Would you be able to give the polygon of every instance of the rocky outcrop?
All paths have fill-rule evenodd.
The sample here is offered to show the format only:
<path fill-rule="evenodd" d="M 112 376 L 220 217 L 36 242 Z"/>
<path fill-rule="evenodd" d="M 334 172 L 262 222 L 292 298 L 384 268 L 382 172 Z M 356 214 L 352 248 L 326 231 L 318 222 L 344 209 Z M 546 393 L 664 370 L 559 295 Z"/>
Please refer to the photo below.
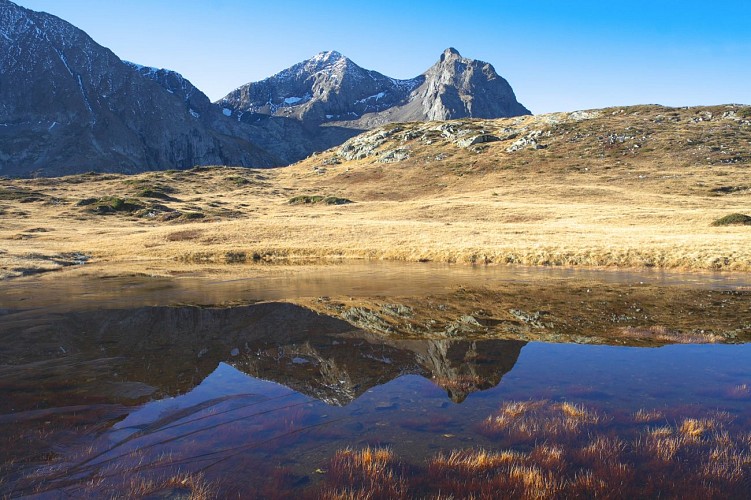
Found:
<path fill-rule="evenodd" d="M 122 61 L 109 50 L 99 45 L 81 30 L 54 16 L 22 8 L 6 0 L 0 0 L 0 175 L 18 176 L 67 174 L 87 171 L 134 172 L 215 164 L 254 166 L 271 166 L 279 162 L 252 144 L 228 118 L 224 127 L 217 127 L 216 115 L 207 111 L 212 104 L 184 79 L 173 73 L 159 75 L 163 82 L 147 77 L 137 68 Z M 171 91 L 164 83 L 175 86 Z"/>
<path fill-rule="evenodd" d="M 499 118 L 532 114 L 529 110 L 518 102 L 511 87 L 505 79 L 498 75 L 492 65 L 488 63 L 462 57 L 456 49 L 450 48 L 444 51 L 438 62 L 418 78 L 423 82 L 413 90 L 405 102 L 374 120 L 383 123 L 397 121 L 449 120 L 463 118 Z"/>

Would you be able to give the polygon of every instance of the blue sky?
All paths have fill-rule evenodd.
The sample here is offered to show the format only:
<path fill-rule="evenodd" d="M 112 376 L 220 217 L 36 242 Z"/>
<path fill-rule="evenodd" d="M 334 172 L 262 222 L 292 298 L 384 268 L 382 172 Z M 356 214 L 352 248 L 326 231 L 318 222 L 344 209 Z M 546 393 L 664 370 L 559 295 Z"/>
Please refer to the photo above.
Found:
<path fill-rule="evenodd" d="M 396 78 L 411 78 L 431 66 L 446 47 L 453 46 L 465 56 L 490 62 L 514 87 L 518 99 L 535 113 L 646 103 L 676 106 L 751 102 L 751 1 L 686 1 L 660 0 L 627 2 L 542 0 L 536 2 L 476 0 L 467 2 L 382 0 L 378 2 L 339 1 L 147 0 L 16 0 L 23 7 L 49 12 L 70 21 L 125 60 L 179 71 L 215 101 L 243 83 L 260 80 L 324 50 L 338 50 L 358 64 Z"/>

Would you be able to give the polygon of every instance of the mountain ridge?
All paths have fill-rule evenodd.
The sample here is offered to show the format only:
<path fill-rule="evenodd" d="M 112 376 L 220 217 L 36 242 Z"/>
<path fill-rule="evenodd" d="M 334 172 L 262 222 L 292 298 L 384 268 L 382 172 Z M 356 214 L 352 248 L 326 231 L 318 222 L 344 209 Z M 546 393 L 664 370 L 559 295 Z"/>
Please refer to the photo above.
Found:
<path fill-rule="evenodd" d="M 237 88 L 216 102 L 228 114 L 254 128 L 254 137 L 260 145 L 288 163 L 299 161 L 312 153 L 333 147 L 362 132 L 391 122 L 444 120 L 462 118 L 498 118 L 527 115 L 532 113 L 518 102 L 511 86 L 495 70 L 491 64 L 463 57 L 455 48 L 448 48 L 441 55 L 438 61 L 422 74 L 410 79 L 395 79 L 372 70 L 366 70 L 336 51 L 321 52 L 312 57 L 259 82 L 252 82 Z M 282 122 L 281 133 L 274 133 L 275 122 Z M 293 136 L 292 144 L 284 144 L 286 137 Z"/>
<path fill-rule="evenodd" d="M 454 48 L 446 49 L 437 63 L 416 78 L 400 80 L 361 67 L 337 51 L 325 51 L 259 82 L 243 85 L 215 103 L 183 76 L 172 70 L 151 68 L 122 60 L 75 26 L 53 15 L 26 9 L 6 0 L 0 0 L 0 176 L 57 176 L 91 171 L 129 173 L 210 165 L 257 167 L 284 166 L 338 145 L 368 129 L 396 121 L 417 121 L 475 117 L 495 118 L 531 114 L 517 100 L 508 82 L 497 74 L 491 64 L 462 57 Z"/>

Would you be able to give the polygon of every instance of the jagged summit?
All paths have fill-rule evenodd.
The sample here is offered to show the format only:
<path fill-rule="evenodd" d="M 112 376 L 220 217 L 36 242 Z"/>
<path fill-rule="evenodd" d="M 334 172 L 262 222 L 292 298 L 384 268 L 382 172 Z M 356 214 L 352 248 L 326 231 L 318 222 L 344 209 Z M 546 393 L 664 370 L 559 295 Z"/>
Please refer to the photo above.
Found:
<path fill-rule="evenodd" d="M 410 106 L 400 115 L 402 121 L 425 120 L 442 120 L 464 118 L 496 118 L 532 114 L 517 101 L 513 90 L 506 80 L 499 75 L 490 63 L 463 57 L 455 48 L 448 48 L 442 54 L 438 62 L 423 74 L 425 80 L 421 87 L 415 90 L 412 100 L 417 103 Z"/>
<path fill-rule="evenodd" d="M 305 75 L 308 76 L 321 72 L 326 72 L 330 73 L 342 70 L 349 65 L 353 64 L 351 60 L 336 51 L 325 51 L 317 54 L 311 58 L 295 65 L 271 77 L 279 79 L 293 78 Z"/>
<path fill-rule="evenodd" d="M 240 119 L 247 112 L 254 121 L 260 117 L 253 115 L 280 116 L 306 121 L 350 122 L 359 120 L 364 128 L 402 119 L 415 120 L 433 120 L 470 117 L 492 118 L 530 114 L 526 108 L 517 102 L 511 86 L 487 63 L 462 57 L 457 49 L 449 47 L 441 55 L 439 61 L 423 74 L 408 80 L 389 78 L 377 72 L 364 69 L 337 51 L 322 52 L 267 79 L 243 85 L 218 102 L 237 114 Z M 389 116 L 369 116 L 386 110 L 390 111 Z M 485 98 L 474 103 L 475 93 L 484 94 Z"/>
<path fill-rule="evenodd" d="M 311 123 L 317 123 L 357 119 L 364 114 L 385 109 L 398 103 L 403 97 L 403 89 L 410 86 L 409 82 L 389 78 L 375 71 L 366 70 L 336 51 L 325 51 L 259 82 L 250 83 L 239 88 L 220 100 L 219 104 L 235 113 L 240 120 L 247 113 L 246 120 L 255 121 L 259 115 L 284 117 Z"/>
<path fill-rule="evenodd" d="M 331 64 L 341 60 L 349 60 L 338 51 L 322 51 L 317 54 L 308 61 L 312 63 Z"/>
<path fill-rule="evenodd" d="M 461 55 L 458 50 L 452 47 L 448 47 L 450 48 L 445 49 L 441 57 L 441 61 L 443 61 L 446 59 L 453 57 L 461 57 Z"/>
<path fill-rule="evenodd" d="M 365 70 L 337 51 L 322 52 L 267 79 L 242 86 L 219 101 L 221 105 L 237 113 L 240 118 L 247 112 L 254 121 L 260 118 L 255 115 L 280 116 L 311 122 L 361 122 L 357 125 L 366 128 L 396 120 L 440 120 L 469 117 L 494 118 L 530 114 L 526 108 L 517 102 L 511 86 L 499 76 L 490 64 L 465 58 L 452 46 L 442 52 L 438 62 L 421 75 L 407 80 L 390 78 L 375 71 Z M 474 103 L 474 93 L 484 94 L 485 98 Z M 385 111 L 388 116 L 374 116 Z"/>
<path fill-rule="evenodd" d="M 322 52 L 267 79 L 242 86 L 219 101 L 220 105 L 239 120 L 260 128 L 257 138 L 260 145 L 289 162 L 298 160 L 317 150 L 327 149 L 360 132 L 389 122 L 439 120 L 470 117 L 495 118 L 531 114 L 517 100 L 508 82 L 497 74 L 492 65 L 464 57 L 454 48 L 450 47 L 443 52 L 437 62 L 423 74 L 407 80 L 394 79 L 372 70 L 366 70 L 335 50 Z M 273 120 L 282 120 L 283 124 L 274 124 Z M 291 132 L 299 127 L 301 134 Z M 288 145 L 290 136 L 294 145 Z"/>

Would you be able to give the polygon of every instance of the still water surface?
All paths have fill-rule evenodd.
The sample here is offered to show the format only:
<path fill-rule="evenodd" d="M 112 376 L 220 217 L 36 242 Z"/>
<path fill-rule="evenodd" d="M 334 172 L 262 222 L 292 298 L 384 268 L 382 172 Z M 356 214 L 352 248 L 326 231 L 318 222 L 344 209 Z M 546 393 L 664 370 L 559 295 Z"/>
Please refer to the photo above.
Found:
<path fill-rule="evenodd" d="M 496 287 L 505 283 L 519 283 L 546 280 L 592 282 L 626 285 L 640 283 L 663 286 L 685 286 L 723 290 L 751 288 L 751 273 L 696 272 L 692 273 L 658 270 L 612 270 L 604 271 L 572 268 L 505 266 L 474 266 L 433 263 L 414 264 L 384 261 L 286 270 L 269 266 L 257 277 L 220 280 L 189 276 L 170 278 L 136 276 L 86 277 L 69 277 L 57 280 L 21 280 L 4 284 L 0 292 L 0 309 L 52 308 L 113 307 L 130 307 L 181 303 L 218 304 L 228 301 L 277 300 L 336 295 L 371 296 L 415 295 L 445 291 L 463 285 Z"/>
<path fill-rule="evenodd" d="M 7 346 L 0 369 L 0 437 L 2 443 L 0 495 L 14 497 L 37 494 L 44 498 L 127 495 L 132 490 L 176 499 L 191 487 L 163 479 L 190 473 L 210 484 L 217 495 L 249 498 L 300 495 L 317 496 L 349 486 L 335 473 L 332 458 L 343 449 L 388 448 L 400 460 L 400 475 L 433 478 L 404 487 L 410 495 L 437 494 L 431 488 L 449 473 L 437 471 L 431 460 L 455 450 L 513 450 L 521 454 L 535 453 L 541 442 L 567 450 L 567 465 L 552 469 L 572 483 L 591 473 L 583 446 L 596 437 L 624 443 L 619 456 L 631 482 L 654 476 L 642 492 L 682 494 L 682 489 L 665 479 L 688 469 L 710 493 L 741 495 L 750 486 L 751 400 L 751 345 L 700 345 L 639 348 L 525 342 L 510 340 L 387 340 L 290 304 L 266 304 L 217 310 L 142 307 L 150 303 L 178 302 L 194 297 L 278 298 L 296 289 L 304 296 L 330 293 L 335 275 L 317 280 L 311 277 L 274 286 L 273 279 L 216 284 L 221 293 L 213 297 L 206 282 L 197 296 L 184 284 L 134 281 L 121 295 L 111 293 L 105 301 L 110 310 L 80 305 L 87 293 L 73 293 L 75 307 L 44 307 L 49 295 L 23 296 L 24 284 L 6 293 L 0 329 Z M 397 275 L 381 267 L 370 278 L 342 285 L 345 293 L 367 293 L 394 289 Z M 456 280 L 527 279 L 524 274 L 505 277 L 467 269 Z M 447 286 L 452 281 L 426 271 L 414 287 Z M 706 464 L 714 460 L 723 435 L 728 471 L 714 471 Z M 680 440 L 676 454 L 670 455 L 655 438 Z M 676 276 L 628 275 L 618 279 L 681 280 Z M 533 405 L 527 414 L 513 411 L 515 401 Z M 501 415 L 512 416 L 503 428 L 488 424 Z M 538 431 L 519 431 L 535 418 L 542 424 Z M 718 278 L 712 286 L 738 286 L 740 282 Z M 699 422 L 699 431 L 686 430 L 686 421 Z M 142 485 L 150 481 L 158 485 L 155 492 Z M 661 460 L 644 458 L 654 452 Z"/>

